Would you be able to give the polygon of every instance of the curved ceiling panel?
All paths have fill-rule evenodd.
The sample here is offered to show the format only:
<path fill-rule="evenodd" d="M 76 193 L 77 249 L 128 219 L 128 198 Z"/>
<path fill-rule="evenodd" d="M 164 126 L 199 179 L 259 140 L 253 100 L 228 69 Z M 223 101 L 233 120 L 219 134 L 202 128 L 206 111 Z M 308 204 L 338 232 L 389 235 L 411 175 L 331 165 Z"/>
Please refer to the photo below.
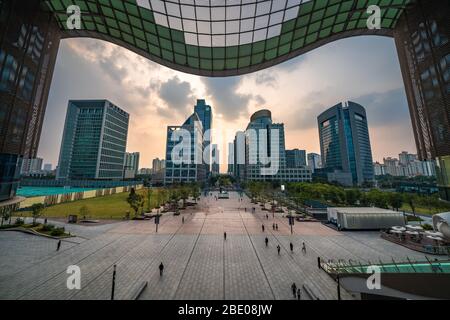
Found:
<path fill-rule="evenodd" d="M 45 0 L 44 4 L 55 16 L 65 37 L 89 37 L 102 39 L 125 47 L 154 61 L 180 71 L 207 76 L 227 76 L 243 74 L 266 68 L 301 54 L 331 41 L 355 35 L 381 35 L 390 36 L 404 8 L 412 0 L 168 0 L 164 1 L 158 0 Z M 81 30 L 69 30 L 66 23 L 68 18 L 67 9 L 72 3 L 81 7 Z M 368 30 L 367 25 L 368 14 L 366 8 L 375 4 L 381 8 L 381 30 Z"/>

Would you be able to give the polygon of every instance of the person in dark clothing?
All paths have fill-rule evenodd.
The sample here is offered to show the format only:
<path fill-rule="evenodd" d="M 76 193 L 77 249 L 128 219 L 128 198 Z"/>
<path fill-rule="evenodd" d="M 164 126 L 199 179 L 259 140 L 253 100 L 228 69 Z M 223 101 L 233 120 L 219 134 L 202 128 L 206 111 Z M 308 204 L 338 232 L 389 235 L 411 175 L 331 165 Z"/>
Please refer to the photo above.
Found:
<path fill-rule="evenodd" d="M 184 225 L 185 221 L 185 218 L 183 216 L 182 218 L 182 222 Z"/>
<path fill-rule="evenodd" d="M 292 253 L 294 249 L 294 247 L 292 241 L 290 244 L 290 249 Z"/>
<path fill-rule="evenodd" d="M 276 224 L 276 231 L 278 231 L 278 224 Z"/>
<path fill-rule="evenodd" d="M 294 282 L 291 287 L 294 298 L 296 298 L 297 294 L 297 287 L 295 283 L 296 282 Z"/>
<path fill-rule="evenodd" d="M 262 232 L 265 232 L 265 227 L 266 226 L 262 225 Z"/>
<path fill-rule="evenodd" d="M 277 247 L 278 256 L 279 255 L 280 255 L 281 248 L 279 244 Z"/>
<path fill-rule="evenodd" d="M 302 251 L 305 255 L 306 253 L 306 245 L 303 241 L 302 250 Z"/>
<path fill-rule="evenodd" d="M 266 237 L 265 240 L 266 248 L 268 245 L 269 239 Z"/>
<path fill-rule="evenodd" d="M 57 244 L 57 251 L 59 251 L 61 247 L 62 242 L 60 239 Z"/>
<path fill-rule="evenodd" d="M 275 232 L 275 224 L 273 224 L 273 229 Z"/>
<path fill-rule="evenodd" d="M 301 298 L 301 290 L 299 287 L 297 290 L 297 300 L 299 300 L 300 302 Z"/>
<path fill-rule="evenodd" d="M 164 268 L 164 266 L 162 262 L 161 263 L 159 267 L 160 275 L 161 276 L 163 276 Z"/>
<path fill-rule="evenodd" d="M 228 233 L 224 232 L 224 240 L 228 239 L 227 238 L 227 234 Z"/>

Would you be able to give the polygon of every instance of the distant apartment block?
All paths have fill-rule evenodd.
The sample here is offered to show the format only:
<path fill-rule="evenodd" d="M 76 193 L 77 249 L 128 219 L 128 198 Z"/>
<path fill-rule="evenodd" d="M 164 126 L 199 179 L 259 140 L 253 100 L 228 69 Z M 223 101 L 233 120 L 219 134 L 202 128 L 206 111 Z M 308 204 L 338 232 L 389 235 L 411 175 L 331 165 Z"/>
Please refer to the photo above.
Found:
<path fill-rule="evenodd" d="M 22 176 L 27 176 L 35 174 L 41 173 L 43 164 L 43 159 L 41 158 L 34 158 L 32 159 L 28 158 L 24 158 L 22 162 L 21 173 Z"/>
<path fill-rule="evenodd" d="M 140 153 L 139 152 L 136 152 L 132 153 L 127 153 L 125 154 L 124 173 L 124 178 L 127 179 L 134 179 L 139 172 Z"/>
<path fill-rule="evenodd" d="M 152 173 L 155 174 L 156 174 L 160 172 L 165 169 L 166 163 L 166 161 L 164 159 L 162 160 L 158 158 L 157 158 L 152 161 Z"/>
<path fill-rule="evenodd" d="M 106 100 L 71 100 L 69 102 L 62 141 L 57 174 L 57 179 L 82 180 L 96 179 L 101 180 L 118 180 L 124 178 L 124 171 L 125 153 L 128 135 L 129 117 L 128 113 Z"/>
<path fill-rule="evenodd" d="M 408 177 L 425 176 L 432 177 L 436 176 L 436 165 L 435 161 L 419 161 L 416 154 L 410 154 L 406 152 L 399 153 L 399 159 L 390 157 L 384 158 L 382 163 L 377 162 L 373 164 L 375 175 L 378 176 L 389 175 L 393 176 L 404 177 Z"/>

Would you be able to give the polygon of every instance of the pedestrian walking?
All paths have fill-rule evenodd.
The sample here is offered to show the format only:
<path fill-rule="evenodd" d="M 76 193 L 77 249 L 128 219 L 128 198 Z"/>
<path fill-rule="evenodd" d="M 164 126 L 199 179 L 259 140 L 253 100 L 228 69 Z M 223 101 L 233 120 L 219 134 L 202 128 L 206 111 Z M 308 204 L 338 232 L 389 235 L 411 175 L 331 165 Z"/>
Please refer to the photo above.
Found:
<path fill-rule="evenodd" d="M 300 301 L 301 299 L 301 290 L 299 287 L 297 290 L 297 300 Z"/>
<path fill-rule="evenodd" d="M 266 236 L 265 241 L 266 247 L 268 247 L 268 244 L 269 240 Z"/>
<path fill-rule="evenodd" d="M 278 224 L 276 224 L 276 231 L 278 231 Z"/>
<path fill-rule="evenodd" d="M 265 232 L 265 227 L 266 226 L 262 225 L 262 232 Z"/>
<path fill-rule="evenodd" d="M 266 214 L 266 219 L 269 220 L 269 216 L 270 215 Z"/>
<path fill-rule="evenodd" d="M 224 240 L 227 240 L 227 234 L 228 233 L 224 232 Z"/>
<path fill-rule="evenodd" d="M 275 224 L 273 224 L 273 229 L 275 232 Z"/>
<path fill-rule="evenodd" d="M 294 298 L 296 298 L 297 292 L 297 287 L 295 283 L 295 281 L 291 286 L 292 291 Z"/>
<path fill-rule="evenodd" d="M 182 224 L 186 223 L 185 222 L 185 217 L 182 217 Z"/>
<path fill-rule="evenodd" d="M 62 242 L 60 239 L 57 244 L 57 250 L 55 251 L 59 251 L 61 246 Z"/>
<path fill-rule="evenodd" d="M 278 255 L 280 255 L 281 248 L 279 244 L 277 247 Z"/>
<path fill-rule="evenodd" d="M 164 265 L 161 261 L 161 263 L 159 267 L 160 275 L 162 278 L 164 270 Z"/>
<path fill-rule="evenodd" d="M 294 249 L 294 247 L 292 241 L 290 244 L 290 249 L 292 253 Z"/>
<path fill-rule="evenodd" d="M 302 247 L 302 251 L 305 255 L 306 253 L 306 245 L 303 241 Z"/>

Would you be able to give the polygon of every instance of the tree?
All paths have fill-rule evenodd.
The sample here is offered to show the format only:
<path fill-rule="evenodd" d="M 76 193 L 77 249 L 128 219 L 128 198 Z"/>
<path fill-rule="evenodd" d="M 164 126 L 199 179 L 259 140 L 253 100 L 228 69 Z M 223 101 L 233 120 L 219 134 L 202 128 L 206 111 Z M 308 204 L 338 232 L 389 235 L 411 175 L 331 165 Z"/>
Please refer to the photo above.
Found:
<path fill-rule="evenodd" d="M 354 189 L 350 189 L 345 191 L 345 200 L 346 204 L 352 206 L 356 205 L 357 201 L 360 200 L 361 194 L 359 190 Z"/>
<path fill-rule="evenodd" d="M 416 211 L 415 213 L 416 207 L 415 205 L 416 201 L 416 196 L 411 194 L 411 195 L 408 196 L 408 203 L 411 209 L 414 216 L 415 216 Z"/>
<path fill-rule="evenodd" d="M 198 185 L 199 184 L 193 183 L 191 186 L 191 195 L 194 199 L 196 203 L 199 198 L 200 198 L 201 194 L 200 189 Z"/>
<path fill-rule="evenodd" d="M 396 192 L 389 194 L 388 200 L 389 202 L 389 204 L 394 210 L 399 211 L 403 204 L 403 198 L 401 194 Z"/>
<path fill-rule="evenodd" d="M 79 211 L 80 216 L 82 217 L 86 217 L 90 215 L 90 211 L 88 207 L 86 206 L 82 206 Z"/>
<path fill-rule="evenodd" d="M 43 211 L 45 208 L 44 204 L 38 203 L 37 204 L 33 204 L 31 207 L 33 220 L 33 225 L 36 225 L 36 220 L 41 216 Z"/>
<path fill-rule="evenodd" d="M 10 208 L 9 207 L 5 207 L 5 208 L 0 209 L 0 213 L 2 218 L 1 219 L 1 226 L 3 226 L 4 221 L 9 220 L 11 219 L 12 213 Z"/>
<path fill-rule="evenodd" d="M 149 213 L 152 209 L 151 200 L 152 200 L 153 190 L 151 188 L 147 188 L 146 191 L 147 205 L 147 210 Z"/>
<path fill-rule="evenodd" d="M 138 215 L 139 209 L 140 208 L 142 207 L 144 200 L 142 195 L 136 193 L 136 192 L 134 188 L 132 188 L 128 197 L 126 201 L 127 201 L 130 206 L 134 211 L 136 216 Z"/>
<path fill-rule="evenodd" d="M 189 197 L 190 193 L 190 190 L 188 186 L 182 185 L 179 190 L 180 197 L 183 201 L 183 209 L 186 208 L 186 202 Z"/>

